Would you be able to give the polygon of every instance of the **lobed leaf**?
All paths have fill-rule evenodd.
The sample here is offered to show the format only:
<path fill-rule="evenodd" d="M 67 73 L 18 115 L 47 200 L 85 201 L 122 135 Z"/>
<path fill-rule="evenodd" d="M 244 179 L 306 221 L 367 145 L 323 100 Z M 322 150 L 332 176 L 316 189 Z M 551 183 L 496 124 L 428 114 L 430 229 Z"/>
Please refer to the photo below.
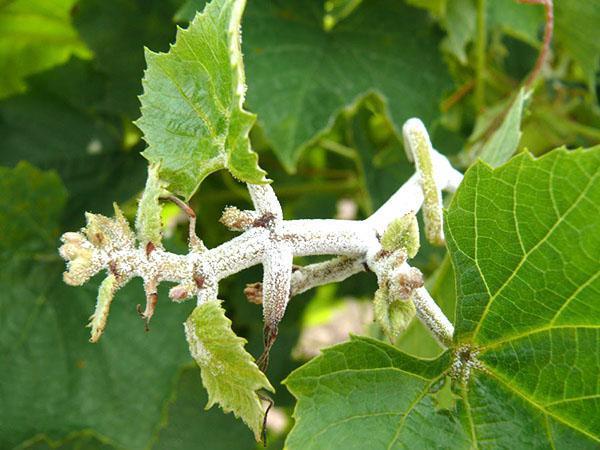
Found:
<path fill-rule="evenodd" d="M 293 171 L 304 148 L 332 125 L 333 121 L 340 111 L 357 103 L 365 95 L 375 92 L 383 97 L 398 134 L 404 121 L 413 116 L 421 117 L 427 124 L 439 115 L 438 103 L 443 92 L 449 87 L 450 79 L 438 51 L 439 37 L 425 13 L 395 0 L 375 0 L 364 2 L 350 15 L 328 32 L 322 28 L 323 11 L 321 2 L 289 1 L 253 1 L 246 12 L 244 26 L 244 46 L 248 76 L 248 104 L 258 113 L 260 123 L 280 160 L 289 171 Z"/>
<path fill-rule="evenodd" d="M 206 176 L 225 167 L 237 178 L 245 182 L 266 183 L 265 173 L 258 165 L 258 156 L 251 150 L 248 134 L 255 121 L 255 116 L 243 109 L 245 86 L 242 56 L 240 46 L 240 23 L 245 1 L 241 0 L 213 0 L 190 24 L 188 28 L 178 30 L 176 42 L 167 53 L 156 53 L 146 50 L 147 69 L 143 80 L 144 94 L 140 97 L 142 115 L 136 123 L 143 132 L 148 147 L 143 154 L 151 163 L 160 164 L 160 178 L 169 183 L 169 189 L 189 199 Z"/>
<path fill-rule="evenodd" d="M 446 353 L 436 360 L 422 360 L 411 357 L 384 343 L 364 337 L 352 337 L 350 341 L 324 350 L 323 354 L 293 372 L 284 382 L 290 391 L 298 400 L 294 414 L 295 424 L 286 441 L 286 448 L 307 450 L 328 448 L 343 449 L 384 449 L 409 447 L 426 448 L 465 448 L 468 443 L 468 436 L 461 428 L 458 420 L 441 411 L 436 411 L 434 399 L 431 392 L 443 378 L 445 368 L 450 362 L 450 355 Z"/>
<path fill-rule="evenodd" d="M 600 147 L 576 151 L 556 150 L 537 160 L 524 152 L 496 170 L 480 161 L 468 171 L 448 211 L 446 224 L 448 244 L 457 276 L 457 322 L 454 348 L 432 361 L 412 358 L 382 343 L 359 338 L 324 351 L 323 355 L 292 373 L 286 383 L 298 400 L 295 413 L 296 423 L 286 442 L 289 448 L 522 448 L 597 448 L 600 442 L 600 413 L 600 309 L 597 302 L 600 292 L 600 182 Z M 437 411 L 429 392 L 446 373 L 451 375 L 456 393 L 455 403 L 442 413 Z"/>
<path fill-rule="evenodd" d="M 257 441 L 260 440 L 264 411 L 257 392 L 262 389 L 273 391 L 273 388 L 264 374 L 259 370 L 252 356 L 244 350 L 245 339 L 236 336 L 231 327 L 231 322 L 225 315 L 225 311 L 215 299 L 197 306 L 185 323 L 185 330 L 191 354 L 201 369 L 202 382 L 208 393 L 207 409 L 218 403 L 225 412 L 233 412 L 236 417 L 240 417 L 252 430 Z"/>

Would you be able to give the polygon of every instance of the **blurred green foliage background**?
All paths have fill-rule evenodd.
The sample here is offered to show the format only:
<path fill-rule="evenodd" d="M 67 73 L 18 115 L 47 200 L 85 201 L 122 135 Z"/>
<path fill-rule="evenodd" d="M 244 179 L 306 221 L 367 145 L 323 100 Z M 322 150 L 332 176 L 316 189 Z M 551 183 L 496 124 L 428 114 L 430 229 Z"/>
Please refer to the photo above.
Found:
<path fill-rule="evenodd" d="M 138 118 L 145 47 L 166 52 L 176 33 L 204 6 L 204 0 L 0 0 L 0 307 L 0 448 L 251 449 L 257 445 L 242 423 L 214 408 L 203 412 L 206 396 L 185 345 L 182 324 L 194 305 L 169 304 L 164 291 L 148 334 L 134 307 L 143 301 L 143 291 L 137 282 L 125 287 L 116 298 L 104 337 L 99 344 L 91 345 L 84 325 L 94 306 L 97 282 L 76 289 L 62 284 L 63 263 L 56 251 L 60 233 L 83 226 L 84 210 L 109 214 L 112 201 L 118 202 L 132 219 L 146 173 L 141 132 L 131 123 Z M 246 107 L 259 115 L 251 140 L 289 218 L 366 217 L 382 204 L 412 172 L 397 135 L 404 119 L 421 116 L 431 132 L 434 145 L 462 169 L 500 143 L 514 142 L 514 149 L 540 155 L 562 144 L 570 148 L 600 143 L 600 111 L 598 106 L 600 49 L 600 3 L 591 1 L 555 0 L 554 38 L 548 61 L 526 95 L 519 92 L 540 51 L 545 21 L 543 5 L 524 5 L 512 0 L 251 0 L 247 8 L 242 31 L 248 89 Z M 293 399 L 279 382 L 318 349 L 310 338 L 298 347 L 300 333 L 316 329 L 333 343 L 346 329 L 326 322 L 352 317 L 348 304 L 368 305 L 376 286 L 374 275 L 363 273 L 337 286 L 326 286 L 292 300 L 273 350 L 268 374 L 276 390 L 279 425 L 270 427 L 269 448 L 282 448 L 285 432 L 291 427 Z M 250 206 L 245 188 L 223 171 L 209 177 L 191 202 L 199 217 L 198 233 L 209 247 L 233 237 L 217 222 L 224 205 Z M 220 292 L 236 332 L 248 339 L 248 350 L 256 357 L 262 350 L 261 308 L 244 300 L 244 284 L 260 280 L 261 268 L 254 268 L 223 281 Z M 415 263 L 427 276 L 430 289 L 449 315 L 453 315 L 454 293 L 452 268 L 443 251 L 424 245 Z M 440 350 L 418 323 L 414 323 L 397 344 L 406 352 L 432 357 Z M 184 249 L 185 230 L 175 209 L 166 208 L 165 221 L 171 250 Z M 366 323 L 361 332 L 380 336 L 380 331 Z"/>

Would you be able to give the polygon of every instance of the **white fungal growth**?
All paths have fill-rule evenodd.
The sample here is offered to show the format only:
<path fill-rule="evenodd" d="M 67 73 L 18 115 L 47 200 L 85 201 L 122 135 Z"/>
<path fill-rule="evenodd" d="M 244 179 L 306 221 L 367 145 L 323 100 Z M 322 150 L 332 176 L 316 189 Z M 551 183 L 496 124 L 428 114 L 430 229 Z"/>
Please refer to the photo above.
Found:
<path fill-rule="evenodd" d="M 217 298 L 219 280 L 259 263 L 264 265 L 264 283 L 253 285 L 246 290 L 254 302 L 263 304 L 266 323 L 274 334 L 291 297 L 319 285 L 339 281 L 368 268 L 377 275 L 380 286 L 386 289 L 390 298 L 395 301 L 413 299 L 417 316 L 443 345 L 450 346 L 454 328 L 423 287 L 422 274 L 407 264 L 407 256 L 413 256 L 417 248 L 415 215 L 423 206 L 428 236 L 439 243 L 442 238 L 440 209 L 441 189 L 455 191 L 463 176 L 451 166 L 446 157 L 432 149 L 426 132 L 420 121 L 413 119 L 405 125 L 405 133 L 417 164 L 417 172 L 372 216 L 362 221 L 326 219 L 284 221 L 281 206 L 271 186 L 247 184 L 254 206 L 254 211 L 241 211 L 231 207 L 225 210 L 222 221 L 228 227 L 242 232 L 239 236 L 212 249 L 206 249 L 194 233 L 195 213 L 179 199 L 171 197 L 188 215 L 190 222 L 190 251 L 186 254 L 173 254 L 154 244 L 156 227 L 141 227 L 142 223 L 155 225 L 160 208 L 148 208 L 150 216 L 138 221 L 138 227 L 152 232 L 138 233 L 138 240 L 116 204 L 114 219 L 87 213 L 87 226 L 78 233 L 64 233 L 60 254 L 67 262 L 65 282 L 78 286 L 103 269 L 115 278 L 115 286 L 120 287 L 134 277 L 141 277 L 147 289 L 147 316 L 151 316 L 156 300 L 155 294 L 158 284 L 165 281 L 177 283 L 169 295 L 175 302 L 196 297 L 198 305 Z M 309 255 L 337 255 L 329 261 L 298 268 L 292 266 L 293 257 Z M 155 207 L 162 185 L 153 177 L 151 202 Z M 189 334 L 201 358 L 203 354 L 201 343 Z M 380 240 L 392 222 L 391 234 L 384 239 L 385 249 Z"/>
<path fill-rule="evenodd" d="M 196 362 L 202 367 L 208 367 L 211 360 L 212 355 L 206 348 L 197 335 L 193 323 L 189 322 L 184 322 L 184 327 L 186 339 L 189 345 L 191 355 Z"/>
<path fill-rule="evenodd" d="M 479 351 L 477 348 L 470 345 L 462 345 L 455 349 L 453 356 L 452 364 L 450 370 L 450 374 L 451 378 L 464 385 L 468 383 L 473 370 L 486 370 L 482 363 L 477 358 Z"/>

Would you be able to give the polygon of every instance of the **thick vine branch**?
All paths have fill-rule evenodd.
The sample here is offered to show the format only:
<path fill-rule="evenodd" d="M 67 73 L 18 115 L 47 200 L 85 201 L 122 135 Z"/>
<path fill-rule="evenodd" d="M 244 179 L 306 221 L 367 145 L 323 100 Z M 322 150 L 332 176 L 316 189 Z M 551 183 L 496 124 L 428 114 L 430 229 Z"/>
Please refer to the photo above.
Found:
<path fill-rule="evenodd" d="M 396 300 L 403 301 L 413 298 L 418 316 L 442 344 L 449 345 L 453 331 L 452 326 L 422 286 L 422 275 L 407 263 L 410 251 L 402 246 L 393 251 L 382 246 L 382 237 L 397 219 L 414 214 L 427 204 L 429 212 L 425 216 L 426 227 L 432 227 L 428 233 L 438 244 L 443 238 L 441 231 L 441 190 L 454 191 L 462 180 L 462 175 L 452 167 L 445 156 L 433 150 L 423 124 L 418 119 L 411 119 L 405 126 L 406 145 L 417 165 L 417 171 L 379 210 L 363 221 L 326 219 L 322 220 L 284 220 L 280 203 L 270 185 L 247 185 L 254 205 L 254 211 L 241 211 L 235 208 L 226 208 L 221 221 L 231 229 L 241 231 L 239 236 L 212 249 L 206 249 L 190 228 L 191 244 L 189 253 L 184 255 L 167 252 L 159 243 L 138 244 L 126 221 L 116 206 L 116 217 L 112 219 L 97 215 L 88 215 L 88 225 L 79 233 L 65 233 L 61 255 L 69 262 L 64 281 L 78 286 L 102 269 L 107 269 L 115 288 L 105 289 L 107 298 L 101 298 L 92 322 L 94 341 L 104 329 L 112 294 L 133 277 L 141 277 L 152 301 L 152 313 L 156 302 L 156 287 L 163 281 L 176 282 L 169 295 L 176 302 L 195 296 L 198 303 L 217 298 L 219 280 L 258 264 L 265 266 L 263 284 L 247 288 L 247 294 L 262 299 L 265 324 L 265 346 L 267 351 L 277 334 L 277 327 L 282 318 L 290 298 L 315 286 L 344 279 L 367 268 L 376 274 L 380 283 Z M 339 256 L 329 261 L 311 265 L 294 270 L 292 257 L 327 254 Z M 196 215 L 189 213 L 192 222 Z"/>

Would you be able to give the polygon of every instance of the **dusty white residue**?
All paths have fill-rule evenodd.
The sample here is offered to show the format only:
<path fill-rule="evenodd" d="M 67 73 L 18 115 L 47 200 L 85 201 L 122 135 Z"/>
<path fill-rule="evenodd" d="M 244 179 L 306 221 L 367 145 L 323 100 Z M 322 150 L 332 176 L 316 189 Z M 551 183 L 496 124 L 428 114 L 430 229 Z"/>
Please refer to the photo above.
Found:
<path fill-rule="evenodd" d="M 255 211 L 225 210 L 223 222 L 231 228 L 243 231 L 239 236 L 212 249 L 206 249 L 191 245 L 188 254 L 177 254 L 140 244 L 120 210 L 116 206 L 114 219 L 88 213 L 88 225 L 80 233 L 64 233 L 60 254 L 67 262 L 66 283 L 80 285 L 103 269 L 114 275 L 120 287 L 133 277 L 141 277 L 147 283 L 174 282 L 178 285 L 171 291 L 171 298 L 177 301 L 196 296 L 198 304 L 217 298 L 219 280 L 257 264 L 265 266 L 262 293 L 265 319 L 275 324 L 282 319 L 289 297 L 318 285 L 339 281 L 368 268 L 376 273 L 380 284 L 386 287 L 398 298 L 413 298 L 419 318 L 442 344 L 448 346 L 452 342 L 453 327 L 423 287 L 420 272 L 408 265 L 404 251 L 383 252 L 379 240 L 391 222 L 407 213 L 420 211 L 424 201 L 424 188 L 417 172 L 372 216 L 364 220 L 284 220 L 281 206 L 271 185 L 247 185 L 254 205 Z M 444 155 L 427 146 L 433 171 L 433 180 L 428 186 L 439 198 L 441 190 L 455 191 L 462 179 L 462 174 L 454 169 Z M 294 270 L 291 258 L 305 255 L 332 255 L 339 256 L 329 261 Z M 186 327 L 186 333 L 199 360 L 210 356 L 195 336 Z M 428 139 L 424 127 L 418 131 Z"/>

